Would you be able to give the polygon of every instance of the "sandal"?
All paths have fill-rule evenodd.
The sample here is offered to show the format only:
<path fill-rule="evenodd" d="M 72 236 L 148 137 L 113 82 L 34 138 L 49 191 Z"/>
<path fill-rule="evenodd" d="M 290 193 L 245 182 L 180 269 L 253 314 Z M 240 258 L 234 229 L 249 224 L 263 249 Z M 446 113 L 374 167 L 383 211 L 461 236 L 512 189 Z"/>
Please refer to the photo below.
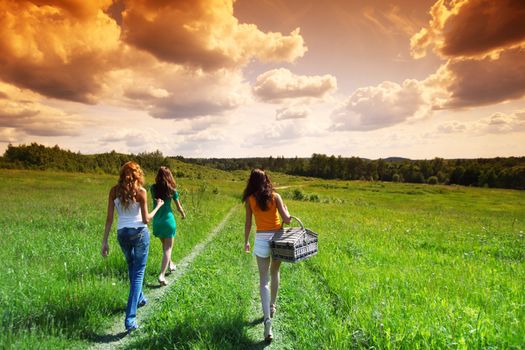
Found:
<path fill-rule="evenodd" d="M 275 314 L 276 310 L 276 306 L 275 304 L 271 304 L 270 307 L 270 317 L 273 318 Z"/>
<path fill-rule="evenodd" d="M 264 340 L 268 342 L 270 342 L 273 340 L 273 336 L 272 332 L 271 325 L 272 322 L 270 318 L 268 318 L 264 320 Z"/>
<path fill-rule="evenodd" d="M 159 283 L 161 287 L 164 286 L 168 285 L 167 284 L 166 279 L 164 278 L 159 277 L 158 280 Z"/>

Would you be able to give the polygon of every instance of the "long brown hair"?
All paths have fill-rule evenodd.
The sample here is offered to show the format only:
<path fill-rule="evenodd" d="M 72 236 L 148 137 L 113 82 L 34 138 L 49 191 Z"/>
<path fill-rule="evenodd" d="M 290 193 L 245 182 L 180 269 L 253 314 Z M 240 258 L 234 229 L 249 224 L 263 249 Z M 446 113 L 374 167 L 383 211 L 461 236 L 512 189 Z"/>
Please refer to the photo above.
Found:
<path fill-rule="evenodd" d="M 136 162 L 132 161 L 128 161 L 121 167 L 120 172 L 119 179 L 116 188 L 116 195 L 124 207 L 127 208 L 130 204 L 136 200 L 136 196 L 139 190 L 144 184 L 144 174 L 140 167 Z"/>
<path fill-rule="evenodd" d="M 252 195 L 255 197 L 257 204 L 263 211 L 268 209 L 269 204 L 273 198 L 273 194 L 274 190 L 273 186 L 269 177 L 263 170 L 257 168 L 252 170 L 245 189 L 243 195 L 243 202 L 246 202 L 248 198 Z"/>
<path fill-rule="evenodd" d="M 158 171 L 155 180 L 155 185 L 154 190 L 156 198 L 164 199 L 172 197 L 176 189 L 176 183 L 174 178 L 169 168 L 164 166 L 161 166 Z"/>

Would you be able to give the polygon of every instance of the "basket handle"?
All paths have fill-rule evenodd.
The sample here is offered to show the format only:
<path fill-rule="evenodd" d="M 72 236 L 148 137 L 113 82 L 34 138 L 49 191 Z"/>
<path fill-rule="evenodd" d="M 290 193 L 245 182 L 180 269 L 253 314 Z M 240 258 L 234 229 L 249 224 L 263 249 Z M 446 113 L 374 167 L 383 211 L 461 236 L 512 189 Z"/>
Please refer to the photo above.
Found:
<path fill-rule="evenodd" d="M 298 218 L 294 216 L 289 216 L 292 218 L 290 219 L 295 219 L 300 225 L 303 230 L 305 229 L 305 228 L 301 220 Z"/>

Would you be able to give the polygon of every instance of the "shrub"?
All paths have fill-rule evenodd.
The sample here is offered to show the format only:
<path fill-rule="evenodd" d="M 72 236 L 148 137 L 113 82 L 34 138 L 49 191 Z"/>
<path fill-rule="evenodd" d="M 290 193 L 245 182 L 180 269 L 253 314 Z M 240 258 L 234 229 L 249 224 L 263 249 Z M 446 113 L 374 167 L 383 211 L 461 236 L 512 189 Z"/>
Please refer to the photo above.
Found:
<path fill-rule="evenodd" d="M 293 200 L 303 200 L 304 198 L 305 197 L 303 192 L 299 189 L 294 189 L 292 197 Z"/>
<path fill-rule="evenodd" d="M 431 185 L 435 185 L 439 183 L 437 176 L 430 176 L 427 181 L 427 183 Z"/>
<path fill-rule="evenodd" d="M 320 202 L 320 197 L 316 194 L 311 194 L 310 196 L 309 194 L 308 200 L 312 202 Z"/>

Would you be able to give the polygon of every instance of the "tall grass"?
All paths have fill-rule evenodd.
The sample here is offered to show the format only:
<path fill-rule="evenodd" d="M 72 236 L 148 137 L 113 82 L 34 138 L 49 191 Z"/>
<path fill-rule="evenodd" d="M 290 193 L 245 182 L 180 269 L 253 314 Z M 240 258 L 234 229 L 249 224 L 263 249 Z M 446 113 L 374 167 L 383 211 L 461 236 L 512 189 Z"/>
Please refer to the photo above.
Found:
<path fill-rule="evenodd" d="M 101 258 L 100 251 L 109 188 L 116 182 L 116 176 L 1 170 L 0 190 L 2 194 L 0 222 L 3 244 L 0 250 L 0 259 L 3 265 L 0 271 L 0 335 L 0 348 L 32 348 L 36 343 L 43 348 L 68 347 L 77 347 L 99 337 L 115 316 L 124 314 L 128 291 L 127 269 L 117 241 L 114 227 L 110 239 L 110 255 L 105 259 Z M 222 218 L 227 211 L 238 200 L 227 194 L 228 190 L 214 192 L 201 180 L 182 180 L 178 181 L 182 202 L 188 216 L 186 220 L 178 220 L 178 234 L 174 242 L 173 258 L 175 262 L 187 254 Z M 145 281 L 146 289 L 155 285 L 162 254 L 160 242 L 152 236 L 149 258 Z"/>
<path fill-rule="evenodd" d="M 304 202 L 294 202 L 293 207 L 309 226 L 321 233 L 321 250 L 320 255 L 303 265 L 308 268 L 310 278 L 322 281 L 339 320 L 334 327 L 326 330 L 327 337 L 322 344 L 330 348 L 365 347 L 394 348 L 519 348 L 525 343 L 525 292 L 523 286 L 525 279 L 525 238 L 525 197 L 524 192 L 442 187 L 357 183 L 347 184 L 325 183 L 302 189 L 315 191 L 344 201 L 344 205 Z"/>
<path fill-rule="evenodd" d="M 319 254 L 305 262 L 282 265 L 282 282 L 274 325 L 275 340 L 269 348 L 288 349 L 320 349 L 379 348 L 393 349 L 436 348 L 471 349 L 519 349 L 525 344 L 525 193 L 517 191 L 440 186 L 313 180 L 276 175 L 273 180 L 278 183 L 291 213 L 301 218 L 306 226 L 319 233 Z M 4 244 L 0 251 L 3 266 L 0 270 L 0 348 L 79 348 L 97 338 L 115 317 L 123 317 L 128 288 L 125 263 L 113 233 L 110 256 L 103 260 L 99 253 L 108 189 L 115 181 L 115 177 L 41 172 L 2 171 L 0 224 Z M 242 252 L 244 213 L 241 206 L 171 290 L 127 347 L 134 348 L 264 348 L 258 292 L 257 266 L 253 257 Z M 178 220 L 178 235 L 175 241 L 174 260 L 179 260 L 220 221 L 232 205 L 238 202 L 246 174 L 239 172 L 207 177 L 204 171 L 201 179 L 179 178 L 181 197 L 188 214 L 187 221 Z M 146 291 L 155 285 L 161 256 L 160 243 L 153 238 L 146 278 Z"/>

